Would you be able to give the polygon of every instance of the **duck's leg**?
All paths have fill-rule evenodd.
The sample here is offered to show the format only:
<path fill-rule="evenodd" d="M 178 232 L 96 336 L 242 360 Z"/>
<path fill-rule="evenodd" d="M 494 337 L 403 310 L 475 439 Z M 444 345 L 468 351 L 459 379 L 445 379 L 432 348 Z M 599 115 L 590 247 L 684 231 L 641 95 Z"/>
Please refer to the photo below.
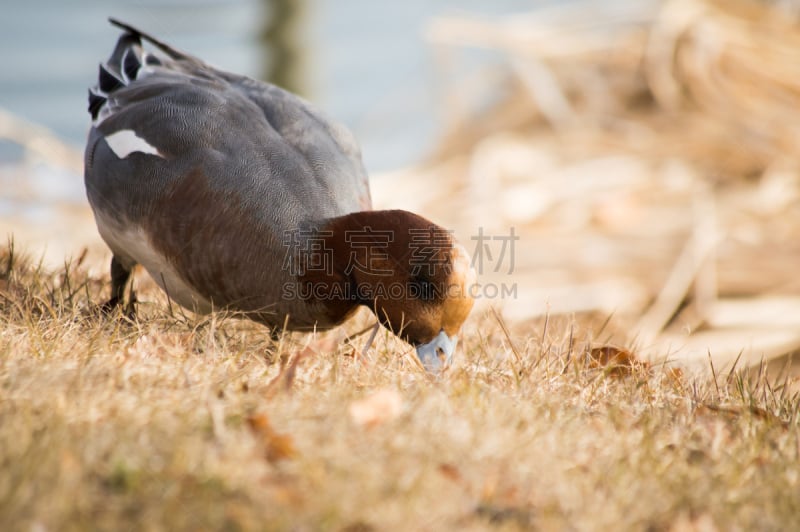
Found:
<path fill-rule="evenodd" d="M 277 344 L 280 340 L 283 331 L 283 327 L 270 327 L 269 329 L 269 333 L 270 339 L 271 341 Z"/>
<path fill-rule="evenodd" d="M 111 296 L 109 300 L 102 305 L 102 310 L 108 313 L 112 311 L 123 303 L 125 288 L 131 276 L 132 268 L 127 268 L 120 262 L 116 256 L 112 256 L 110 267 L 111 281 Z M 131 289 L 129 302 L 125 310 L 126 315 L 132 318 L 135 313 L 134 305 L 136 301 L 135 293 Z"/>

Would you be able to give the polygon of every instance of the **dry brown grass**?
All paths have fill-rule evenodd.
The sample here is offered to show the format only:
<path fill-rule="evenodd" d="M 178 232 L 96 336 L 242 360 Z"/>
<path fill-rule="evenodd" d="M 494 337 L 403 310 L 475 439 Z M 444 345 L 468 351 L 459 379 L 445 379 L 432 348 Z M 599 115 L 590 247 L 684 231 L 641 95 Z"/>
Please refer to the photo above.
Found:
<path fill-rule="evenodd" d="M 476 85 L 498 102 L 483 113 L 467 113 L 456 105 L 470 88 L 465 82 L 446 92 L 453 108 L 455 134 L 444 142 L 436 164 L 374 184 L 377 206 L 410 208 L 454 228 L 466 244 L 479 226 L 503 235 L 513 225 L 521 236 L 513 277 L 483 278 L 483 282 L 519 282 L 520 298 L 505 302 L 509 324 L 486 305 L 468 321 L 456 366 L 437 378 L 421 372 L 410 348 L 383 332 L 365 358 L 359 355 L 367 337 L 346 341 L 344 333 L 285 337 L 273 344 L 262 327 L 221 314 L 203 318 L 181 314 L 151 284 L 142 287 L 138 321 L 96 315 L 92 305 L 107 296 L 107 278 L 92 257 L 52 271 L 0 252 L 0 523 L 3 530 L 109 529 L 145 530 L 408 530 L 479 529 L 788 530 L 800 520 L 800 401 L 794 380 L 757 362 L 797 352 L 800 167 L 797 162 L 799 25 L 770 2 L 671 0 L 648 12 L 605 24 L 581 4 L 576 25 L 538 15 L 490 24 L 456 21 L 433 27 L 434 42 L 499 50 L 508 64 L 498 77 L 476 73 Z M 683 374 L 652 362 L 670 354 L 641 331 L 693 340 L 706 376 Z M 370 323 L 364 318 L 348 325 L 352 333 Z M 52 222 L 41 232 L 52 241 Z"/>
<path fill-rule="evenodd" d="M 800 513 L 800 425 L 798 396 L 767 380 L 732 374 L 701 382 L 631 361 L 631 354 L 602 350 L 590 356 L 585 322 L 558 318 L 509 329 L 492 314 L 474 316 L 468 324 L 457 365 L 437 379 L 425 374 L 409 359 L 409 347 L 381 334 L 367 359 L 355 356 L 366 339 L 359 337 L 351 345 L 335 335 L 286 337 L 276 346 L 261 327 L 221 315 L 202 318 L 171 314 L 161 293 L 145 286 L 138 321 L 94 315 L 91 302 L 100 301 L 106 279 L 92 277 L 77 263 L 55 272 L 45 272 L 5 250 L 0 258 L 0 518 L 5 530 L 141 529 L 158 530 L 244 529 L 425 530 L 460 529 L 646 529 L 651 530 L 788 529 Z M 616 359 L 621 366 L 602 365 Z"/>

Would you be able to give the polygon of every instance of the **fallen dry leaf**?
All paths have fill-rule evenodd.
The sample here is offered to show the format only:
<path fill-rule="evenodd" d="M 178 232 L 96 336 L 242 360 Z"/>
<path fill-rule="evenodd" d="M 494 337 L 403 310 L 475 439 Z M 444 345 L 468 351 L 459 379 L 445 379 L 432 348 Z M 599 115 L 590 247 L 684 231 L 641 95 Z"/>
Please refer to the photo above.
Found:
<path fill-rule="evenodd" d="M 297 452 L 291 435 L 278 433 L 273 429 L 266 414 L 262 413 L 258 413 L 247 417 L 247 421 L 248 425 L 256 437 L 263 446 L 265 459 L 270 462 L 274 462 L 295 457 Z"/>
<path fill-rule="evenodd" d="M 438 466 L 438 471 L 446 478 L 454 482 L 458 483 L 462 483 L 464 480 L 462 475 L 459 470 L 455 465 L 448 463 L 443 463 Z"/>
<path fill-rule="evenodd" d="M 297 454 L 293 439 L 289 434 L 273 434 L 266 443 L 265 450 L 265 457 L 270 462 L 276 462 L 281 460 L 294 458 Z"/>
<path fill-rule="evenodd" d="M 362 399 L 352 402 L 349 407 L 349 412 L 352 419 L 356 425 L 370 427 L 378 425 L 397 418 L 402 413 L 403 402 L 402 398 L 396 390 L 386 389 L 381 389 Z"/>
<path fill-rule="evenodd" d="M 603 346 L 591 348 L 589 352 L 591 367 L 606 368 L 609 374 L 615 376 L 623 376 L 632 374 L 635 369 L 649 369 L 649 364 L 635 356 L 631 351 L 611 345 L 605 345 Z"/>

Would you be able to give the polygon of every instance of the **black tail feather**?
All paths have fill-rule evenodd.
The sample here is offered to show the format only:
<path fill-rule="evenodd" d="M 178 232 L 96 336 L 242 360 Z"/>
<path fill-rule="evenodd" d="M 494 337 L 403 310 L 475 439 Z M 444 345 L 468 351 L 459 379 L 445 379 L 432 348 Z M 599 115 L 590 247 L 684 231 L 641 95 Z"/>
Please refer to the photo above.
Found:
<path fill-rule="evenodd" d="M 120 78 L 122 77 L 122 62 L 127 53 L 131 49 L 141 49 L 141 42 L 138 36 L 130 33 L 127 33 L 120 36 L 114 49 L 106 64 L 109 69 Z"/>
<path fill-rule="evenodd" d="M 107 99 L 105 96 L 98 94 L 92 89 L 89 89 L 89 97 L 88 95 L 89 105 L 88 110 L 91 115 L 93 120 L 97 118 L 100 108 L 106 103 Z"/>
<path fill-rule="evenodd" d="M 152 36 L 114 18 L 109 18 L 110 23 L 126 31 L 119 38 L 113 51 L 107 61 L 99 65 L 98 81 L 97 86 L 89 90 L 88 108 L 93 120 L 106 115 L 103 110 L 108 103 L 111 93 L 127 85 L 136 79 L 144 65 L 157 66 L 164 64 L 165 59 L 146 52 L 142 49 L 142 39 L 151 43 L 172 59 L 185 61 L 197 64 L 203 64 L 201 60 L 180 51 Z"/>
<path fill-rule="evenodd" d="M 125 30 L 137 38 L 143 38 L 156 46 L 173 59 L 180 60 L 186 60 L 199 61 L 199 60 L 190 55 L 180 51 L 166 43 L 130 25 L 112 17 L 107 20 L 113 25 Z"/>
<path fill-rule="evenodd" d="M 140 60 L 135 51 L 127 49 L 122 60 L 122 73 L 128 80 L 132 80 L 136 79 L 137 74 L 142 65 Z"/>
<path fill-rule="evenodd" d="M 124 86 L 124 82 L 104 64 L 99 64 L 98 87 L 101 92 L 108 94 L 120 87 Z"/>

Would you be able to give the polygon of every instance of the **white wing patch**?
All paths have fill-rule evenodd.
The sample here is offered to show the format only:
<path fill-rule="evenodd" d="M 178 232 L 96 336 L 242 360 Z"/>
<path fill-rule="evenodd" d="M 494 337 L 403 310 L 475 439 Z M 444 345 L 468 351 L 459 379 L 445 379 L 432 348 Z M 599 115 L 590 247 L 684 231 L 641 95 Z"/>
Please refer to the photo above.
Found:
<path fill-rule="evenodd" d="M 155 147 L 151 145 L 144 139 L 138 136 L 134 130 L 121 130 L 105 137 L 106 142 L 115 154 L 121 159 L 128 157 L 132 153 L 137 152 L 154 155 L 159 157 L 166 158 Z"/>

